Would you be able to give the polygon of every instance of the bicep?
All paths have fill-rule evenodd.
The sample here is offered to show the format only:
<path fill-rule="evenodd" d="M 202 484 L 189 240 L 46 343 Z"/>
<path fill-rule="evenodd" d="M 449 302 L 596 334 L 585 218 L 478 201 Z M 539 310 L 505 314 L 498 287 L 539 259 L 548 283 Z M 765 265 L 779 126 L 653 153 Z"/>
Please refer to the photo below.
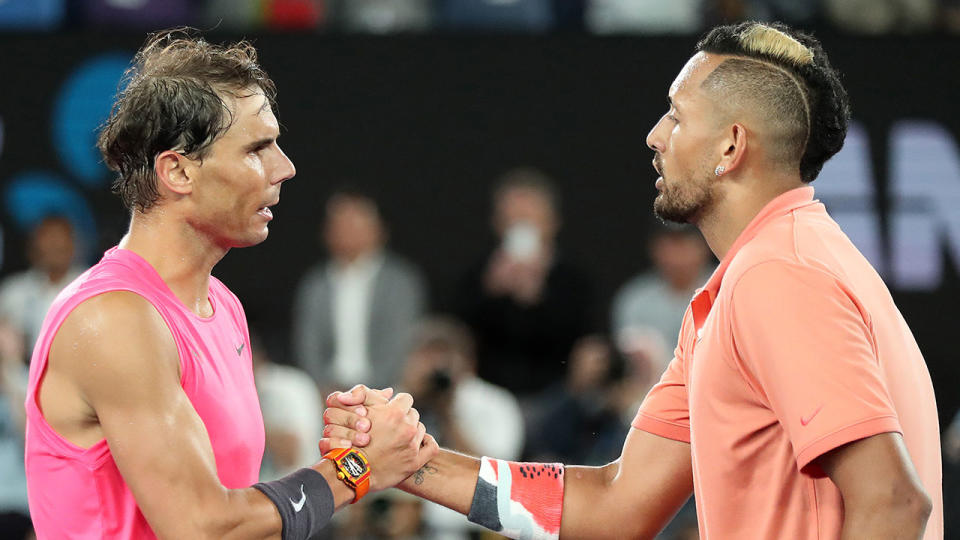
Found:
<path fill-rule="evenodd" d="M 905 494 L 923 490 L 922 484 L 911 460 L 901 435 L 895 432 L 888 432 L 857 440 L 837 448 L 818 457 L 815 461 L 831 479 L 843 496 L 845 506 L 852 507 L 879 496 L 884 497 L 892 491 L 901 490 Z"/>
<path fill-rule="evenodd" d="M 154 308 L 134 293 L 109 293 L 79 306 L 65 322 L 55 339 L 63 345 L 54 348 L 58 361 L 72 369 L 84 400 L 92 407 L 116 465 L 150 525 L 160 537 L 197 537 L 209 520 L 208 511 L 223 509 L 231 495 L 218 480 L 212 447 L 204 425 L 179 383 L 179 365 L 177 349 L 169 330 Z"/>
<path fill-rule="evenodd" d="M 693 487 L 690 447 L 688 443 L 665 438 L 637 429 L 631 429 L 624 444 L 622 455 L 618 461 L 604 467 L 567 467 L 562 526 L 562 536 L 566 538 L 594 538 L 604 531 L 610 531 L 609 523 L 619 523 L 617 529 L 610 532 L 617 537 L 639 537 L 652 538 L 668 523 L 692 493 Z"/>

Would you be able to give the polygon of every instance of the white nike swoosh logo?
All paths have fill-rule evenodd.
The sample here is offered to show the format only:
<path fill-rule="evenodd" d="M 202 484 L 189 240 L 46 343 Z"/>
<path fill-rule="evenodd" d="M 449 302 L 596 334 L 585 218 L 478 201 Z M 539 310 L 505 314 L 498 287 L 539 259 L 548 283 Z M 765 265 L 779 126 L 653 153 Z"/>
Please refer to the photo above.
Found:
<path fill-rule="evenodd" d="M 306 496 L 304 490 L 303 484 L 301 484 L 301 494 L 302 496 L 300 500 L 296 502 L 291 499 L 289 499 L 295 511 L 295 513 L 299 513 L 302 509 L 304 505 L 306 500 Z"/>

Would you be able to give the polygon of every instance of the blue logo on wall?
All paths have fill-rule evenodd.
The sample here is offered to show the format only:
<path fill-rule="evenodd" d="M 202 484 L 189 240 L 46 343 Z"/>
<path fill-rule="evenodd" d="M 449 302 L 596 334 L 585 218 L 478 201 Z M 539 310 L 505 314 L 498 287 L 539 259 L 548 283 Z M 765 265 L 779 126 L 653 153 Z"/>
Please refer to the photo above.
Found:
<path fill-rule="evenodd" d="M 23 232 L 29 231 L 44 217 L 54 214 L 69 218 L 77 231 L 77 252 L 83 263 L 89 260 L 97 238 L 97 227 L 89 202 L 82 190 L 102 190 L 109 184 L 111 174 L 102 163 L 96 144 L 98 128 L 107 117 L 124 71 L 128 68 L 132 55 L 114 52 L 95 56 L 81 63 L 67 78 L 55 99 L 53 107 L 51 140 L 61 164 L 60 172 L 48 170 L 32 170 L 19 173 L 7 182 L 3 193 L 4 209 L 15 225 Z M 3 143 L 3 126 L 0 122 L 0 151 Z"/>

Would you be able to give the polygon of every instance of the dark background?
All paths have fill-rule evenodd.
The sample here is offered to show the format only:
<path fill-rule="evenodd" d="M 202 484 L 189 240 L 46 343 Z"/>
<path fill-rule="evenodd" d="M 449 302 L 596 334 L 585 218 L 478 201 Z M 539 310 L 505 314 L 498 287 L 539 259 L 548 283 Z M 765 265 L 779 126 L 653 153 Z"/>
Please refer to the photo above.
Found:
<path fill-rule="evenodd" d="M 429 279 L 433 307 L 443 310 L 460 275 L 492 241 L 488 223 L 491 183 L 506 169 L 520 165 L 537 166 L 553 176 L 562 192 L 564 225 L 560 243 L 566 254 L 593 273 L 599 297 L 596 324 L 604 326 L 612 293 L 630 276 L 646 266 L 646 238 L 654 223 L 651 213 L 655 176 L 644 140 L 648 130 L 665 110 L 667 87 L 693 50 L 694 38 L 605 38 L 563 34 L 544 37 L 500 36 L 363 37 L 299 35 L 262 36 L 255 39 L 263 63 L 279 87 L 279 117 L 284 127 L 281 145 L 298 167 L 297 177 L 285 185 L 267 243 L 231 253 L 214 270 L 244 301 L 250 320 L 276 344 L 286 341 L 292 291 L 301 273 L 321 256 L 316 234 L 326 196 L 336 187 L 348 184 L 370 189 L 380 199 L 390 224 L 392 247 L 421 265 Z M 945 37 L 857 38 L 821 35 L 826 49 L 845 76 L 857 121 L 864 125 L 870 138 L 881 225 L 887 227 L 887 142 L 890 125 L 904 119 L 935 120 L 960 141 L 960 40 Z M 75 67 L 90 56 L 115 50 L 130 55 L 141 44 L 143 34 L 60 33 L 52 35 L 0 35 L 0 110 L 5 130 L 0 166 L 0 186 L 22 170 L 41 168 L 64 171 L 49 132 L 55 94 Z M 921 345 L 933 376 L 944 424 L 960 404 L 955 338 L 960 320 L 954 313 L 960 296 L 955 262 L 947 255 L 945 279 L 936 290 L 892 293 Z M 98 221 L 97 252 L 117 242 L 127 226 L 119 201 L 105 189 L 79 185 Z M 24 268 L 23 236 L 5 214 L 4 273 Z M 211 35 L 213 41 L 238 37 Z"/>

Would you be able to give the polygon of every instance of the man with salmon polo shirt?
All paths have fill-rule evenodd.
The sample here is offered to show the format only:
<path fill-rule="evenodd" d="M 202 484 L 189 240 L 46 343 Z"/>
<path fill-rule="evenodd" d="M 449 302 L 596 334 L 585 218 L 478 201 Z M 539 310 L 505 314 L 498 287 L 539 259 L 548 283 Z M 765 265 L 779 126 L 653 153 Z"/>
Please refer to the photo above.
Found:
<path fill-rule="evenodd" d="M 318 463 L 271 482 L 257 483 L 264 446 L 264 427 L 254 384 L 249 332 L 241 303 L 210 271 L 231 248 L 253 246 L 265 240 L 282 183 L 294 176 L 295 167 L 279 147 L 274 84 L 258 65 L 255 48 L 245 42 L 224 46 L 209 44 L 187 29 L 153 34 L 138 53 L 98 141 L 106 164 L 119 174 L 113 187 L 131 213 L 129 232 L 97 264 L 66 287 L 48 312 L 32 357 L 27 398 L 26 468 L 30 510 L 39 539 L 219 538 L 306 540 L 323 528 L 337 508 L 405 479 L 437 452 L 436 442 L 426 434 L 410 396 L 402 393 L 367 411 L 373 440 L 365 449 L 336 448 Z"/>
<path fill-rule="evenodd" d="M 600 468 L 547 466 L 471 458 L 443 451 L 401 487 L 469 515 L 470 519 L 518 538 L 652 538 L 694 491 L 703 539 L 943 539 L 939 428 L 931 380 L 919 348 L 880 277 L 829 216 L 809 185 L 844 142 L 849 115 L 846 92 L 817 40 L 782 25 L 750 22 L 715 28 L 705 36 L 668 91 L 669 109 L 646 137 L 659 175 L 654 211 L 664 220 L 696 225 L 721 263 L 703 288 L 697 292 L 685 314 L 673 362 L 640 406 L 619 460 Z M 335 437 L 359 437 L 354 409 L 362 392 L 369 407 L 385 402 L 379 392 L 356 389 L 350 394 L 333 394 L 327 399 L 343 427 L 333 431 Z"/>

